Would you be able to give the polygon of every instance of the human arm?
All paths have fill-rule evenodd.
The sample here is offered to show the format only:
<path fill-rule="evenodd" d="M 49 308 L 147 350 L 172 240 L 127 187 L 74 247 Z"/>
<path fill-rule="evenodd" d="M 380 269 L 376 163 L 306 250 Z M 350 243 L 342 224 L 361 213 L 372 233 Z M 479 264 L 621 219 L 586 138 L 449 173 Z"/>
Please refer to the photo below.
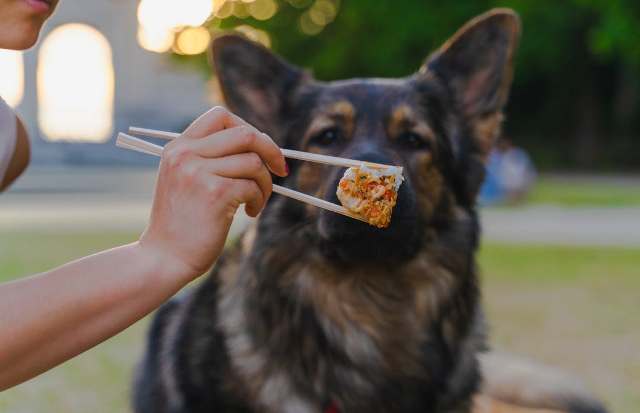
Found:
<path fill-rule="evenodd" d="M 149 225 L 137 242 L 83 258 L 53 270 L 0 286 L 0 390 L 24 381 L 80 353 L 122 330 L 153 310 L 186 284 L 207 270 L 221 252 L 235 211 L 243 203 L 248 214 L 255 217 L 260 211 L 271 194 L 271 177 L 267 168 L 282 176 L 286 175 L 286 166 L 278 148 L 270 139 L 225 110 L 214 108 L 193 123 L 179 138 L 167 145 L 161 161 Z"/>

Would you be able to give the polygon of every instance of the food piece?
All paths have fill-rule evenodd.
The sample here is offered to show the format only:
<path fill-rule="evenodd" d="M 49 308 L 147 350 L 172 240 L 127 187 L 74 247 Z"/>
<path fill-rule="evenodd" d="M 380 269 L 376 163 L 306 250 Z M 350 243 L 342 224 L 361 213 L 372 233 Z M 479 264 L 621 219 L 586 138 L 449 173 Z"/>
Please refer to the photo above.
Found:
<path fill-rule="evenodd" d="M 348 168 L 339 183 L 337 190 L 337 197 L 345 208 L 363 218 L 371 225 L 381 228 L 385 228 L 389 225 L 393 208 L 396 204 L 398 190 L 403 180 L 400 167 L 392 167 L 381 169 L 369 167 L 364 163 L 362 166 Z"/>

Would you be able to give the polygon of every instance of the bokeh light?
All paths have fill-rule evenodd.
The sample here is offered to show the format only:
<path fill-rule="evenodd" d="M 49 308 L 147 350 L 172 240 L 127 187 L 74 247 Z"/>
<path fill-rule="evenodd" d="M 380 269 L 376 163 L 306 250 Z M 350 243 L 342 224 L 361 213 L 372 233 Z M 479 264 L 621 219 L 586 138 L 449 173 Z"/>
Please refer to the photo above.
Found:
<path fill-rule="evenodd" d="M 175 29 L 184 26 L 199 26 L 205 23 L 213 12 L 214 4 L 212 0 L 141 0 L 138 9 L 138 20 L 141 25 L 147 28 L 161 27 L 167 29 Z"/>
<path fill-rule="evenodd" d="M 0 95 L 10 106 L 14 108 L 18 106 L 22 100 L 24 92 L 24 65 L 22 52 L 17 51 L 0 49 L 0 73 L 3 73 L 0 77 Z"/>
<path fill-rule="evenodd" d="M 137 36 L 138 43 L 146 50 L 158 53 L 162 53 L 168 51 L 173 45 L 175 35 L 173 31 L 159 28 L 154 29 L 150 29 L 143 26 L 139 26 Z"/>
<path fill-rule="evenodd" d="M 238 18 L 243 19 L 244 19 L 250 16 L 250 14 L 248 8 L 246 4 L 239 1 L 236 1 L 232 3 L 233 7 L 233 15 Z"/>
<path fill-rule="evenodd" d="M 39 51 L 37 73 L 37 86 L 39 110 L 38 119 L 40 128 L 49 140 L 70 140 L 100 142 L 106 140 L 112 133 L 114 90 L 114 75 L 111 48 L 106 38 L 96 29 L 87 25 L 74 23 L 60 26 L 52 31 L 45 39 Z"/>
<path fill-rule="evenodd" d="M 223 0 L 219 0 L 219 7 L 218 5 L 215 9 L 215 15 L 217 18 L 224 19 L 230 17 L 233 13 L 234 8 L 234 4 L 231 2 Z"/>
<path fill-rule="evenodd" d="M 324 26 L 333 21 L 336 15 L 337 10 L 335 4 L 328 0 L 317 0 L 314 4 L 309 11 L 309 16 L 312 21 L 317 25 Z"/>
<path fill-rule="evenodd" d="M 139 25 L 138 38 L 139 44 L 145 49 L 156 52 L 163 52 L 169 49 L 173 40 L 173 32 L 185 27 L 195 27 L 203 25 L 214 11 L 216 6 L 212 0 L 140 0 L 137 13 Z"/>
<path fill-rule="evenodd" d="M 314 35 L 320 33 L 324 28 L 324 26 L 316 24 L 310 17 L 309 12 L 305 12 L 300 16 L 299 21 L 299 27 L 302 32 L 309 35 Z"/>
<path fill-rule="evenodd" d="M 212 0 L 182 0 L 178 1 L 174 0 L 166 0 L 173 5 L 173 10 L 176 14 L 177 26 L 199 26 L 205 23 L 211 15 L 213 11 L 213 4 Z"/>
<path fill-rule="evenodd" d="M 310 35 L 314 35 L 319 33 L 330 23 L 334 20 L 337 14 L 339 6 L 339 2 L 336 0 L 316 0 L 310 8 L 301 14 L 298 22 L 300 30 L 304 33 Z"/>
<path fill-rule="evenodd" d="M 172 50 L 177 54 L 195 55 L 203 53 L 210 39 L 211 33 L 215 34 L 221 31 L 219 27 L 222 21 L 231 17 L 242 19 L 252 18 L 263 22 L 274 17 L 282 4 L 275 0 L 185 0 L 181 1 L 165 0 L 140 0 L 138 8 L 138 43 L 147 50 L 162 53 Z M 298 29 L 306 35 L 315 35 L 319 33 L 336 18 L 340 4 L 340 0 L 281 0 L 296 8 L 303 9 L 298 19 Z M 265 32 L 243 24 L 233 29 L 243 33 L 248 37 L 269 47 L 271 43 L 269 35 Z M 213 32 L 206 33 L 202 30 L 190 30 L 204 25 Z M 207 19 L 214 17 L 210 25 L 206 25 Z"/>
<path fill-rule="evenodd" d="M 233 15 L 234 16 L 241 19 L 252 17 L 258 20 L 267 20 L 271 18 L 276 14 L 278 7 L 276 0 L 213 0 L 213 11 L 215 16 L 220 19 L 224 19 Z"/>
<path fill-rule="evenodd" d="M 172 14 L 172 9 L 166 2 L 159 0 L 141 0 L 137 10 L 137 16 L 139 25 L 151 30 L 169 30 L 173 29 L 176 23 L 174 16 Z"/>
<path fill-rule="evenodd" d="M 248 25 L 241 25 L 234 28 L 234 30 L 241 33 L 251 40 L 259 43 L 268 48 L 271 47 L 271 40 L 269 34 L 266 32 Z"/>
<path fill-rule="evenodd" d="M 278 6 L 274 0 L 256 0 L 248 5 L 248 11 L 252 17 L 258 20 L 267 20 L 273 17 L 278 10 Z"/>
<path fill-rule="evenodd" d="M 209 31 L 202 27 L 191 27 L 184 30 L 178 34 L 174 47 L 174 51 L 180 54 L 187 55 L 194 55 L 202 53 L 206 50 L 211 39 Z"/>

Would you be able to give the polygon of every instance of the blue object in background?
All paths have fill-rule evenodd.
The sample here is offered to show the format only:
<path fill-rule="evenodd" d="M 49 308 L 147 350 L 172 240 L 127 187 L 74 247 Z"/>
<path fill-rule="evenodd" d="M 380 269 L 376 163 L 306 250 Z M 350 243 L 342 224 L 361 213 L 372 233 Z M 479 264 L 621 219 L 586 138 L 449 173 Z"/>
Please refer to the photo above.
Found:
<path fill-rule="evenodd" d="M 499 140 L 494 150 L 490 153 L 487 165 L 485 180 L 480 192 L 478 202 L 483 206 L 507 202 L 513 203 L 522 201 L 535 181 L 536 175 L 535 167 L 526 151 L 513 145 L 510 140 L 504 138 Z"/>
<path fill-rule="evenodd" d="M 480 205 L 489 205 L 501 202 L 505 196 L 504 191 L 499 182 L 499 173 L 502 155 L 499 151 L 493 150 L 490 155 L 487 164 L 485 179 L 479 195 L 479 200 Z"/>

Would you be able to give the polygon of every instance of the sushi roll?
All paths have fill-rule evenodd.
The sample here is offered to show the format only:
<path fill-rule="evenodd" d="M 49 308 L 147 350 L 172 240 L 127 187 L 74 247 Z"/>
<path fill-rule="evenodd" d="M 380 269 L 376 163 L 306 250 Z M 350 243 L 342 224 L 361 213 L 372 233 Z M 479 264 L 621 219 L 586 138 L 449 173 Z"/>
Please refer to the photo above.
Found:
<path fill-rule="evenodd" d="M 402 170 L 398 167 L 377 168 L 370 167 L 365 162 L 359 167 L 352 167 L 347 169 L 340 181 L 336 193 L 339 200 L 345 208 L 363 218 L 371 225 L 384 229 L 390 225 L 393 208 L 396 204 L 398 190 L 403 181 Z"/>

